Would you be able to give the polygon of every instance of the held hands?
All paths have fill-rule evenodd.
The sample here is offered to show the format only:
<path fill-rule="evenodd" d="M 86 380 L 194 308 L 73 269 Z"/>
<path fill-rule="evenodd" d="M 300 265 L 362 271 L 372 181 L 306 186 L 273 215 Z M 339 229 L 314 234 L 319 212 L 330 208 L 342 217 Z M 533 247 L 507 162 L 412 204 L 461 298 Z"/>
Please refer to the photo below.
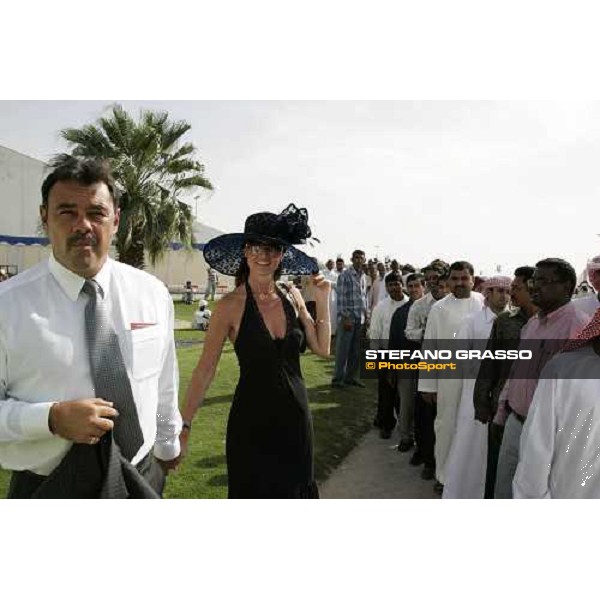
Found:
<path fill-rule="evenodd" d="M 177 469 L 180 463 L 182 457 L 182 453 L 179 456 L 173 459 L 169 460 L 162 460 L 155 457 L 156 461 L 163 471 L 164 475 L 168 475 L 170 471 L 173 471 Z"/>
<path fill-rule="evenodd" d="M 179 438 L 181 450 L 180 451 L 179 461 L 183 460 L 187 456 L 190 432 L 190 428 L 184 427 L 181 431 Z"/>
<path fill-rule="evenodd" d="M 117 417 L 119 413 L 113 407 L 113 403 L 99 398 L 58 402 L 52 405 L 49 415 L 49 427 L 53 433 L 63 438 L 77 443 L 90 444 L 97 443 L 104 434 L 113 429 L 114 425 L 113 418 Z"/>

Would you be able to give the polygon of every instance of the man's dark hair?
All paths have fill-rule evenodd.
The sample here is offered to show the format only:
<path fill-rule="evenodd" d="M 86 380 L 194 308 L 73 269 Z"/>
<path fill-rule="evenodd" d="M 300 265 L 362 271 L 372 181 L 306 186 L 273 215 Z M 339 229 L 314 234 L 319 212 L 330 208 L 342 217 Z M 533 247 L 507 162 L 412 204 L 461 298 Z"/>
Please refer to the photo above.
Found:
<path fill-rule="evenodd" d="M 545 267 L 553 269 L 556 275 L 560 281 L 570 283 L 570 293 L 572 294 L 575 289 L 577 281 L 577 276 L 575 270 L 569 262 L 560 258 L 546 258 L 536 263 L 535 268 Z"/>
<path fill-rule="evenodd" d="M 406 281 L 407 285 L 412 282 L 415 281 L 420 281 L 422 286 L 423 284 L 424 286 L 424 276 L 422 273 L 418 272 L 414 272 L 414 273 L 409 274 Z"/>
<path fill-rule="evenodd" d="M 416 271 L 415 267 L 413 265 L 406 263 L 408 264 L 403 265 L 402 269 L 407 271 L 411 273 L 415 273 Z"/>
<path fill-rule="evenodd" d="M 449 266 L 449 271 L 459 271 L 468 270 L 468 271 L 472 277 L 474 274 L 474 267 L 470 262 L 466 261 L 456 261 Z"/>
<path fill-rule="evenodd" d="M 403 282 L 402 277 L 400 273 L 393 272 L 389 272 L 385 277 L 384 280 L 385 284 L 386 284 L 398 281 L 402 284 Z"/>
<path fill-rule="evenodd" d="M 357 249 L 352 252 L 352 257 L 353 257 L 358 254 L 365 256 L 366 256 L 365 252 L 363 250 Z"/>
<path fill-rule="evenodd" d="M 52 170 L 43 183 L 41 188 L 42 198 L 42 205 L 47 208 L 49 195 L 52 188 L 59 181 L 71 181 L 86 186 L 102 182 L 106 184 L 113 200 L 114 208 L 119 206 L 119 193 L 109 165 L 108 161 L 94 158 L 85 158 L 77 157 L 66 154 L 60 154 L 53 158 L 48 165 Z"/>
<path fill-rule="evenodd" d="M 534 273 L 534 267 L 528 266 L 522 266 L 515 269 L 514 273 L 514 277 L 522 278 L 525 283 L 529 282 L 532 278 Z"/>

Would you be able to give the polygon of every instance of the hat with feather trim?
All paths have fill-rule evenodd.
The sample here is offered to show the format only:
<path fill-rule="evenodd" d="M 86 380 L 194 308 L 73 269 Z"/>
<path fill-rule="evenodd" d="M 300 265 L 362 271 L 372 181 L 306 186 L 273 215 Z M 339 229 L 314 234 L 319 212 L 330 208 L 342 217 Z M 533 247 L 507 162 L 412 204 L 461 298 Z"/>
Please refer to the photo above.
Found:
<path fill-rule="evenodd" d="M 225 275 L 235 276 L 242 262 L 244 246 L 247 242 L 257 242 L 282 246 L 283 252 L 281 263 L 282 275 L 310 275 L 319 271 L 317 260 L 309 256 L 293 246 L 299 244 L 305 244 L 311 237 L 311 230 L 308 224 L 308 213 L 306 209 L 296 207 L 292 202 L 279 214 L 267 212 L 256 213 L 247 217 L 243 233 L 225 234 L 211 239 L 204 247 L 203 252 L 205 260 L 212 268 Z M 311 238 L 318 242 L 317 238 Z"/>

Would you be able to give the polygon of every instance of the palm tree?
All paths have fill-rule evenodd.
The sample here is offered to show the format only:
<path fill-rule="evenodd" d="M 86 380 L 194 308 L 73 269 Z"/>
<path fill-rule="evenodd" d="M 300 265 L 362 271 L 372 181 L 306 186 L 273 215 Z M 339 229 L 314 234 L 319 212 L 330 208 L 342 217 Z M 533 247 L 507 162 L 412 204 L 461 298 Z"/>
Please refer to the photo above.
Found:
<path fill-rule="evenodd" d="M 86 125 L 80 129 L 70 128 L 61 131 L 62 137 L 72 145 L 72 155 L 108 159 L 121 191 L 121 221 L 116 237 L 116 246 L 119 260 L 141 269 L 145 266 L 145 249 L 153 265 L 165 253 L 171 241 L 178 240 L 189 250 L 193 241 L 192 227 L 193 218 L 190 206 L 182 201 L 182 196 L 199 188 L 212 190 L 212 184 L 204 175 L 204 166 L 194 158 L 195 148 L 192 143 L 184 143 L 180 140 L 192 127 L 185 121 L 170 121 L 168 113 L 142 110 L 137 123 L 120 104 L 110 108 L 110 114 L 99 119 L 96 124 Z"/>

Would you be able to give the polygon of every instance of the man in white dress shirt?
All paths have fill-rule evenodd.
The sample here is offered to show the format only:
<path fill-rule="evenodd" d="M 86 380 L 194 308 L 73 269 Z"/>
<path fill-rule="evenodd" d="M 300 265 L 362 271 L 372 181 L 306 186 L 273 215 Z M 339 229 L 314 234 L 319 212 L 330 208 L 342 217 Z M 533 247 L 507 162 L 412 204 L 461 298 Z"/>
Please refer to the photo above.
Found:
<path fill-rule="evenodd" d="M 474 268 L 468 261 L 457 261 L 450 265 L 448 283 L 450 293 L 443 299 L 434 304 L 429 314 L 424 337 L 424 348 L 432 350 L 448 348 L 447 340 L 455 339 L 464 318 L 473 313 L 481 311 L 484 305 L 484 300 L 481 294 L 473 291 L 474 279 Z M 462 380 L 431 376 L 419 378 L 418 391 L 422 392 L 424 401 L 430 403 L 435 402 L 437 407 L 435 426 L 436 491 L 442 494 L 445 481 L 445 467 L 455 430 L 462 388 Z"/>
<path fill-rule="evenodd" d="M 600 397 L 600 309 L 592 320 L 575 339 L 567 343 L 562 352 L 551 359 L 543 369 L 522 432 L 520 443 L 519 461 L 513 483 L 513 498 L 600 498 Z"/>
<path fill-rule="evenodd" d="M 113 434 L 104 438 L 123 417 L 114 407 L 111 398 L 96 397 L 92 376 L 96 373 L 88 350 L 89 320 L 85 318 L 90 283 L 97 286 L 99 297 L 96 303 L 107 317 L 112 346 L 120 350 L 119 365 L 124 366 L 130 386 L 122 386 L 126 379 L 121 378 L 117 389 L 131 388 L 126 405 L 133 410 L 136 439 L 127 468 L 161 495 L 165 474 L 176 465 L 180 452 L 178 437 L 182 426 L 178 405 L 178 375 L 173 336 L 173 304 L 165 286 L 153 276 L 108 258 L 110 244 L 119 224 L 118 194 L 108 167 L 100 161 L 62 156 L 54 160 L 54 168 L 42 185 L 41 221 L 53 247 L 50 258 L 15 277 L 0 288 L 0 466 L 13 471 L 9 497 L 32 497 L 66 459 L 80 449 L 92 456 L 83 446 L 105 447 Z M 132 418 L 117 425 L 121 431 L 132 424 Z M 85 469 L 76 478 L 87 478 Z"/>
<path fill-rule="evenodd" d="M 429 314 L 433 305 L 447 294 L 447 281 L 448 275 L 446 263 L 439 262 L 428 265 L 424 270 L 424 275 L 428 293 L 420 299 L 415 301 L 409 310 L 405 332 L 406 339 L 422 344 Z M 411 460 L 411 464 L 416 465 L 423 463 L 421 478 L 425 480 L 432 480 L 435 476 L 435 456 L 434 452 L 435 442 L 434 426 L 436 415 L 436 408 L 435 403 L 424 401 L 421 393 L 417 392 L 415 400 L 415 409 L 414 418 L 417 449 Z"/>
<path fill-rule="evenodd" d="M 372 349 L 387 349 L 390 335 L 390 326 L 392 318 L 397 309 L 406 304 L 410 299 L 404 294 L 401 274 L 390 272 L 385 278 L 385 284 L 388 295 L 379 302 L 373 311 L 369 331 L 370 345 Z M 387 372 L 382 370 L 378 372 L 378 400 L 377 415 L 375 421 L 376 426 L 380 428 L 380 438 L 389 439 L 396 424 L 396 419 L 394 415 L 394 409 L 398 403 L 398 399 L 396 386 L 391 384 Z"/>

